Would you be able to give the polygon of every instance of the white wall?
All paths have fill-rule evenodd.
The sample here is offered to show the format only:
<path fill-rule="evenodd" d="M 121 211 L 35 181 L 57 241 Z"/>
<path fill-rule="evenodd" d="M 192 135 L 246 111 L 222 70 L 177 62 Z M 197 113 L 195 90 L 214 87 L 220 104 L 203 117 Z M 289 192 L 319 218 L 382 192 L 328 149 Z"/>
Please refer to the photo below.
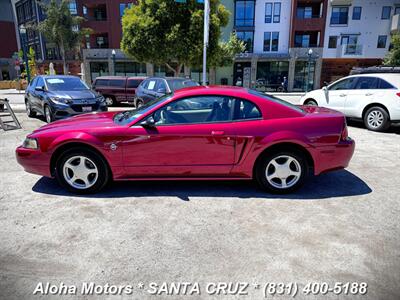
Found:
<path fill-rule="evenodd" d="M 391 15 L 393 17 L 396 2 L 400 5 L 400 0 L 377 0 L 373 1 L 365 0 L 353 0 L 349 10 L 348 26 L 338 25 L 330 25 L 332 7 L 329 3 L 326 25 L 324 44 L 323 57 L 326 58 L 340 58 L 337 54 L 337 49 L 328 49 L 329 36 L 338 36 L 338 42 L 337 47 L 340 47 L 340 34 L 352 34 L 361 33 L 358 37 L 358 44 L 362 45 L 362 56 L 354 56 L 354 58 L 383 58 L 387 53 L 390 43 L 390 36 L 391 18 L 387 20 L 382 20 L 381 18 L 383 6 L 392 6 Z M 353 6 L 362 6 L 361 20 L 352 20 Z M 387 35 L 386 48 L 377 48 L 378 35 Z M 343 58 L 352 58 L 352 56 L 346 56 Z"/>
<path fill-rule="evenodd" d="M 255 21 L 254 44 L 254 53 L 288 53 L 289 43 L 289 36 L 291 16 L 291 12 L 292 0 L 257 0 L 255 10 Z M 265 2 L 281 2 L 281 10 L 280 23 L 265 23 Z M 279 32 L 279 41 L 278 52 L 263 52 L 264 32 Z"/>

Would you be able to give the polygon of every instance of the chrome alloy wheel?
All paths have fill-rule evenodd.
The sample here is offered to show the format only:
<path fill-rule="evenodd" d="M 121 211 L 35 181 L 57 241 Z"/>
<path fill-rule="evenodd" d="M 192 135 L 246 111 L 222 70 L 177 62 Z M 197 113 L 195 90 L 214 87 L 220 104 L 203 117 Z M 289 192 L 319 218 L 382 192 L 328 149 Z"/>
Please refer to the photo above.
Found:
<path fill-rule="evenodd" d="M 51 123 L 52 120 L 50 108 L 47 106 L 45 108 L 45 115 L 46 121 L 47 123 Z"/>
<path fill-rule="evenodd" d="M 92 160 L 84 156 L 73 156 L 67 160 L 64 164 L 63 169 L 63 174 L 64 178 L 68 184 L 77 189 L 87 189 L 93 186 L 96 182 L 98 178 L 98 171 L 97 167 Z"/>
<path fill-rule="evenodd" d="M 106 100 L 106 104 L 107 106 L 111 106 L 115 103 L 114 102 L 113 98 L 109 97 L 106 97 L 105 102 Z"/>
<path fill-rule="evenodd" d="M 266 178 L 269 183 L 274 187 L 280 189 L 286 189 L 291 187 L 295 185 L 299 180 L 301 176 L 301 167 L 299 162 L 294 158 L 288 155 L 282 155 L 276 157 L 269 162 L 266 168 L 265 173 Z"/>
<path fill-rule="evenodd" d="M 367 119 L 368 125 L 373 128 L 378 128 L 383 125 L 384 120 L 384 116 L 382 112 L 378 110 L 373 110 L 368 114 Z"/>

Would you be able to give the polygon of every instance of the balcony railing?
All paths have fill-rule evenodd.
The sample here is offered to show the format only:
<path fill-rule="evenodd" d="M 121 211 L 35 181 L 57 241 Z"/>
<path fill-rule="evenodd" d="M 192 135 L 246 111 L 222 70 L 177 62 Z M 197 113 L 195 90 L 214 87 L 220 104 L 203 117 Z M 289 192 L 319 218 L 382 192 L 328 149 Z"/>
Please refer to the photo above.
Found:
<path fill-rule="evenodd" d="M 362 45 L 358 44 L 345 44 L 338 47 L 338 57 L 357 56 L 361 56 L 363 52 L 363 48 Z"/>

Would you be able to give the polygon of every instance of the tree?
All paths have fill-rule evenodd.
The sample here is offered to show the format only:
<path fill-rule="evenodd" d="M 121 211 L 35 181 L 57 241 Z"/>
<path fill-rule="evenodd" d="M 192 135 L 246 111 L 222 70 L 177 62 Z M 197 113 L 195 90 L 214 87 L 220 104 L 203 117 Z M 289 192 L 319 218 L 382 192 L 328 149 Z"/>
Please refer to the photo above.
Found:
<path fill-rule="evenodd" d="M 32 78 L 37 75 L 37 69 L 35 52 L 33 48 L 31 47 L 30 47 L 27 53 L 27 56 L 30 74 L 30 78 Z M 26 75 L 26 69 L 27 71 L 26 64 L 24 58 L 23 50 L 21 49 L 18 53 L 19 60 L 23 61 L 23 66 L 24 64 L 25 71 L 20 74 L 22 75 Z"/>
<path fill-rule="evenodd" d="M 157 64 L 165 64 L 167 68 L 174 72 L 175 76 L 180 75 L 183 65 L 194 66 L 200 66 L 202 62 L 203 42 L 203 23 L 204 13 L 203 4 L 197 3 L 197 0 L 186 0 L 186 3 L 178 3 L 173 0 L 141 0 L 138 4 L 126 10 L 122 20 L 123 36 L 121 43 L 121 49 L 128 55 L 139 61 Z M 209 66 L 215 66 L 225 63 L 234 57 L 242 44 L 234 37 L 227 43 L 220 42 L 221 28 L 227 25 L 229 20 L 229 11 L 217 0 L 210 0 L 210 29 L 209 42 L 207 51 Z"/>
<path fill-rule="evenodd" d="M 56 44 L 60 51 L 63 62 L 63 66 L 64 74 L 68 74 L 68 71 L 66 61 L 66 52 L 70 50 L 75 50 L 80 44 L 83 37 L 91 32 L 91 30 L 86 28 L 81 28 L 80 30 L 76 30 L 84 20 L 84 18 L 77 16 L 72 16 L 68 6 L 69 0 L 62 0 L 60 3 L 55 0 L 51 0 L 49 4 L 41 4 L 46 15 L 45 19 L 37 25 L 37 29 L 43 34 L 49 42 Z"/>
<path fill-rule="evenodd" d="M 400 34 L 393 34 L 391 38 L 392 48 L 388 53 L 384 60 L 384 65 L 393 66 L 400 66 Z"/>

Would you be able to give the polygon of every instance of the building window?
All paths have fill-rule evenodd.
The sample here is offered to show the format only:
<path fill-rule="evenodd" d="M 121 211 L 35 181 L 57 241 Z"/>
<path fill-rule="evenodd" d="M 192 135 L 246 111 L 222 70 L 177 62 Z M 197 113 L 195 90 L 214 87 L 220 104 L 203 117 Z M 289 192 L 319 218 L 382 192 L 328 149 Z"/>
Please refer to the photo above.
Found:
<path fill-rule="evenodd" d="M 264 32 L 264 52 L 270 52 L 268 51 L 276 52 L 278 51 L 279 45 L 279 32 Z"/>
<path fill-rule="evenodd" d="M 254 1 L 236 1 L 235 4 L 235 26 L 254 26 Z"/>
<path fill-rule="evenodd" d="M 295 34 L 295 47 L 301 47 L 305 48 L 309 47 L 310 43 L 310 35 L 308 34 Z"/>
<path fill-rule="evenodd" d="M 390 19 L 391 11 L 391 7 L 389 6 L 383 6 L 382 10 L 381 19 Z"/>
<path fill-rule="evenodd" d="M 386 48 L 387 36 L 385 35 L 379 35 L 378 37 L 377 48 Z"/>
<path fill-rule="evenodd" d="M 398 7 L 395 7 L 394 14 L 400 14 L 400 6 L 396 6 Z"/>
<path fill-rule="evenodd" d="M 265 6 L 265 23 L 272 23 L 272 13 L 273 3 L 266 3 Z"/>
<path fill-rule="evenodd" d="M 245 43 L 246 47 L 245 52 L 250 52 L 250 54 L 253 50 L 253 38 L 254 32 L 252 31 L 237 31 L 236 33 L 237 37 Z"/>
<path fill-rule="evenodd" d="M 276 3 L 268 2 L 265 5 L 265 23 L 280 23 L 281 3 L 279 2 Z"/>
<path fill-rule="evenodd" d="M 302 19 L 309 19 L 313 17 L 312 14 L 312 7 L 298 7 L 297 10 L 296 14 L 297 18 Z"/>
<path fill-rule="evenodd" d="M 348 7 L 333 7 L 332 9 L 332 13 L 330 21 L 330 24 L 335 25 L 347 25 L 348 21 Z"/>
<path fill-rule="evenodd" d="M 74 0 L 70 0 L 68 3 L 68 7 L 71 14 L 72 15 L 77 15 L 77 8 L 76 1 Z"/>
<path fill-rule="evenodd" d="M 276 52 L 278 51 L 279 45 L 279 32 L 272 32 L 272 38 L 271 47 L 271 51 Z"/>
<path fill-rule="evenodd" d="M 269 52 L 271 48 L 271 32 L 264 32 L 264 46 L 263 48 L 264 52 Z"/>
<path fill-rule="evenodd" d="M 281 7 L 281 3 L 274 3 L 274 8 L 273 23 L 279 23 L 280 21 L 280 15 Z"/>
<path fill-rule="evenodd" d="M 97 48 L 108 48 L 108 37 L 106 36 L 97 36 L 96 39 L 96 44 Z"/>
<path fill-rule="evenodd" d="M 353 10 L 352 19 L 355 20 L 360 20 L 361 18 L 362 7 L 354 7 Z"/>
<path fill-rule="evenodd" d="M 120 16 L 121 20 L 123 16 L 125 12 L 125 11 L 127 8 L 131 8 L 132 7 L 132 3 L 120 3 L 119 8 Z"/>
<path fill-rule="evenodd" d="M 330 36 L 329 39 L 328 48 L 337 48 L 337 38 L 339 37 L 335 36 Z"/>
<path fill-rule="evenodd" d="M 83 6 L 83 15 L 86 17 L 88 13 L 88 10 L 86 6 Z"/>
<path fill-rule="evenodd" d="M 289 66 L 289 61 L 257 61 L 256 84 L 256 89 L 260 91 L 277 91 L 277 89 L 282 87 L 284 80 L 288 78 Z"/>

